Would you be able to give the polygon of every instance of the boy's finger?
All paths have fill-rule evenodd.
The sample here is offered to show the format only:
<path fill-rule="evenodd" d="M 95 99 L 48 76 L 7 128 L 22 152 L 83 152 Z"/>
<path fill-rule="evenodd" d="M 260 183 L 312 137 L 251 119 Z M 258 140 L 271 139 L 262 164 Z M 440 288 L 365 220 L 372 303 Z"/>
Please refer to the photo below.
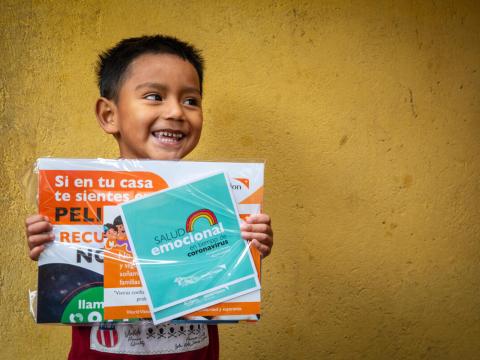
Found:
<path fill-rule="evenodd" d="M 259 242 L 259 241 L 255 239 L 251 242 L 257 249 L 261 254 L 263 258 L 264 257 L 268 256 L 271 252 L 271 247 L 265 245 Z"/>
<path fill-rule="evenodd" d="M 40 246 L 34 247 L 34 248 L 30 250 L 29 255 L 32 260 L 37 261 L 41 253 L 44 249 L 44 246 L 42 245 Z"/>
<path fill-rule="evenodd" d="M 28 237 L 28 244 L 30 249 L 32 249 L 37 246 L 41 245 L 45 243 L 53 241 L 55 239 L 55 235 L 52 233 L 41 233 L 43 234 L 32 235 Z"/>
<path fill-rule="evenodd" d="M 267 234 L 263 233 L 243 232 L 242 231 L 241 235 L 243 239 L 248 240 L 253 240 L 255 239 L 264 244 L 268 245 L 272 243 L 272 241 L 271 237 Z"/>
<path fill-rule="evenodd" d="M 29 225 L 27 228 L 27 233 L 29 236 L 51 231 L 52 230 L 52 226 L 49 222 L 45 221 L 41 221 Z"/>
<path fill-rule="evenodd" d="M 246 220 L 247 223 L 252 224 L 257 224 L 261 223 L 270 225 L 271 224 L 271 220 L 269 216 L 266 214 L 253 214 L 255 215 L 250 215 Z"/>
<path fill-rule="evenodd" d="M 42 221 L 49 221 L 48 217 L 42 215 L 36 214 L 37 215 L 33 215 L 27 218 L 25 222 L 26 226 L 27 227 L 32 224 L 35 223 Z"/>
<path fill-rule="evenodd" d="M 250 232 L 265 233 L 270 235 L 274 235 L 273 234 L 271 227 L 267 224 L 263 223 L 259 224 L 251 224 L 243 223 L 245 224 L 241 224 L 240 229 L 243 231 Z"/>

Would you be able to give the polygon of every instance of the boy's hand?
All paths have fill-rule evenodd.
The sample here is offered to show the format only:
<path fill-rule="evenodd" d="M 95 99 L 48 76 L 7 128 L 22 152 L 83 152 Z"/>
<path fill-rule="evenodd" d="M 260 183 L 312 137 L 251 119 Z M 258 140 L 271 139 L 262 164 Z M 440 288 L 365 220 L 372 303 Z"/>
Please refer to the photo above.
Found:
<path fill-rule="evenodd" d="M 37 214 L 27 218 L 25 223 L 26 227 L 27 242 L 29 249 L 29 255 L 31 259 L 37 261 L 41 253 L 44 249 L 46 243 L 53 241 L 55 237 L 53 233 L 51 232 L 53 228 L 49 221 L 47 217 Z"/>
<path fill-rule="evenodd" d="M 273 232 L 271 226 L 271 221 L 269 216 L 265 214 L 256 214 L 248 217 L 245 222 L 241 224 L 241 233 L 242 237 L 246 240 L 251 240 L 251 242 L 257 249 L 260 253 L 263 258 L 269 255 L 271 251 L 273 244 Z"/>

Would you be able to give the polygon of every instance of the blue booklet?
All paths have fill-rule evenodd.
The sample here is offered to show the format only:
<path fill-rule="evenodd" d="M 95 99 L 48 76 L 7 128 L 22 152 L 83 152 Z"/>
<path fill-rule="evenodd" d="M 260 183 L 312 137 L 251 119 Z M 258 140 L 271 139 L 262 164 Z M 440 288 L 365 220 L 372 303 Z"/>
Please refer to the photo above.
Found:
<path fill-rule="evenodd" d="M 121 208 L 125 226 L 132 248 L 154 323 L 161 323 L 253 291 L 260 288 L 257 272 L 246 241 L 241 238 L 239 217 L 227 177 L 222 171 L 203 178 L 177 187 L 167 189 L 141 199 L 121 204 Z"/>

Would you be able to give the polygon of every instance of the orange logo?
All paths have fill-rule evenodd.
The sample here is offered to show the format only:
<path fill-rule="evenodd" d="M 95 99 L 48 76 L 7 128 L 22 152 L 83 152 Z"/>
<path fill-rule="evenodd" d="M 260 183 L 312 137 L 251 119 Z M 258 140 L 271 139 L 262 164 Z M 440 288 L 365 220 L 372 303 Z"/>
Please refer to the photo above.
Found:
<path fill-rule="evenodd" d="M 249 188 L 249 179 L 247 178 L 235 178 L 233 179 L 238 181 L 247 187 L 248 190 Z"/>

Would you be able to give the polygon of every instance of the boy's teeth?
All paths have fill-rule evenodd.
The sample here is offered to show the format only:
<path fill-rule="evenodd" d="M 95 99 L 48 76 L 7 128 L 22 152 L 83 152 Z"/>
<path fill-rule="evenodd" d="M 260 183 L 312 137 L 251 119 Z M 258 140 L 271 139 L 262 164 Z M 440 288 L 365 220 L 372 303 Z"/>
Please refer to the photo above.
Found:
<path fill-rule="evenodd" d="M 174 133 L 166 131 L 157 131 L 153 134 L 157 137 L 167 137 L 177 139 L 181 139 L 183 136 L 183 134 L 179 133 Z"/>

